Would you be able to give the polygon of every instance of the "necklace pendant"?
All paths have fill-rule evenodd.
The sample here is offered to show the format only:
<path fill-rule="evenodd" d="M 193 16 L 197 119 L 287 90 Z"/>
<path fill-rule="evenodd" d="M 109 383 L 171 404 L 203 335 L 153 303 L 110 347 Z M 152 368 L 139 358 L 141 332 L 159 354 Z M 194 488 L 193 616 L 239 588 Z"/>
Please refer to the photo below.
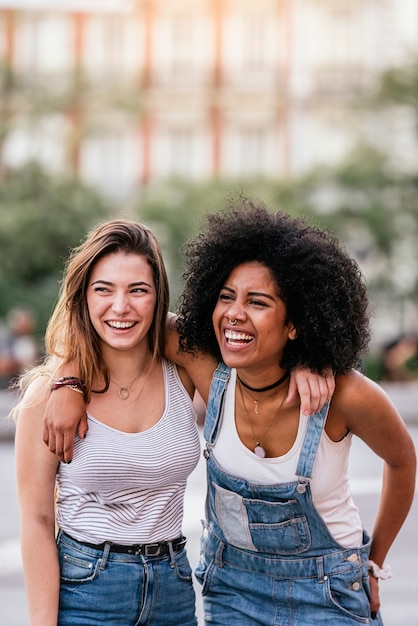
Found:
<path fill-rule="evenodd" d="M 257 400 L 253 400 L 254 404 L 254 410 L 255 414 L 257 414 L 258 416 L 259 410 L 259 401 Z"/>
<path fill-rule="evenodd" d="M 125 400 L 129 397 L 129 389 L 126 387 L 121 387 L 119 390 L 118 394 L 120 398 L 120 399 Z"/>
<path fill-rule="evenodd" d="M 257 444 L 253 450 L 255 455 L 260 458 L 265 458 L 266 456 L 266 452 L 262 446 L 261 447 L 260 442 L 257 442 Z"/>

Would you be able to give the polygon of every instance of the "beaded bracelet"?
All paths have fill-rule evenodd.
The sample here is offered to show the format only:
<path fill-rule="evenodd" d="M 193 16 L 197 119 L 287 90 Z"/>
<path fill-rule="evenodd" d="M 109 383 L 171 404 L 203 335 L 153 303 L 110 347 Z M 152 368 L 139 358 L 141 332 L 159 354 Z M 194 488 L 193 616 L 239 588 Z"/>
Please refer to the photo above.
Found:
<path fill-rule="evenodd" d="M 85 390 L 85 384 L 78 377 L 72 376 L 67 376 L 65 377 L 61 377 L 55 380 L 53 378 L 50 384 L 50 388 L 51 392 L 62 387 L 68 387 L 73 390 L 80 393 L 84 394 Z"/>
<path fill-rule="evenodd" d="M 379 579 L 386 580 L 392 577 L 392 572 L 390 567 L 388 564 L 384 564 L 381 569 L 375 562 L 371 560 L 367 560 L 368 569 L 372 574 L 375 578 Z"/>

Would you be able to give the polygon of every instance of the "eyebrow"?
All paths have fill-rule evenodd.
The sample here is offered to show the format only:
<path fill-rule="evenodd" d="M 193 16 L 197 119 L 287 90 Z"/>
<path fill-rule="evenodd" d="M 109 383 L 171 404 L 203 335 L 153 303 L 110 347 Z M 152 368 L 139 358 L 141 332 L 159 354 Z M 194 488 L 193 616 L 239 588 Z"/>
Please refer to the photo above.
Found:
<path fill-rule="evenodd" d="M 251 291 L 246 295 L 254 297 L 264 297 L 273 301 L 274 301 L 274 297 L 264 292 Z M 221 290 L 225 290 L 231 293 L 235 293 L 235 290 L 229 287 L 225 286 L 223 286 Z"/>
<path fill-rule="evenodd" d="M 136 281 L 138 282 L 129 283 L 128 286 L 130 288 L 145 285 L 152 289 L 152 285 L 148 283 L 145 281 Z M 103 284 L 108 286 L 112 286 L 115 284 L 110 281 L 100 279 L 95 281 L 90 285 L 93 286 L 99 284 Z"/>

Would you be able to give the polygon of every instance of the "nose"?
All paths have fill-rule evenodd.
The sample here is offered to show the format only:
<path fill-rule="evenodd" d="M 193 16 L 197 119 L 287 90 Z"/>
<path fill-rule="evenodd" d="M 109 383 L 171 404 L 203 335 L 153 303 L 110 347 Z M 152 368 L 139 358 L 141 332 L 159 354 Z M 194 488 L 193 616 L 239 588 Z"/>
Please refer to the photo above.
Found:
<path fill-rule="evenodd" d="M 226 309 L 225 313 L 225 317 L 229 320 L 231 321 L 236 320 L 243 321 L 245 317 L 245 312 L 243 308 L 239 303 L 235 301 L 235 302 L 231 303 L 229 307 Z"/>
<path fill-rule="evenodd" d="M 115 314 L 119 317 L 121 317 L 127 313 L 130 309 L 129 299 L 126 294 L 118 291 L 115 295 L 112 305 L 112 309 Z"/>

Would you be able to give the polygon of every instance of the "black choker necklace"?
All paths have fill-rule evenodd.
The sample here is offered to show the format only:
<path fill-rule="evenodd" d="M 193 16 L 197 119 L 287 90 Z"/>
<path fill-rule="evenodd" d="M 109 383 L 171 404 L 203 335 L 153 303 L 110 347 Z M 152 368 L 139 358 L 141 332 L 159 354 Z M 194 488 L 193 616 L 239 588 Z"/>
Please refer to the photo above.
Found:
<path fill-rule="evenodd" d="M 256 392 L 265 392 L 277 387 L 286 380 L 289 376 L 289 372 L 287 371 L 279 380 L 273 383 L 272 384 L 262 388 L 256 388 L 252 387 L 247 384 L 239 377 L 238 372 L 237 375 L 238 379 L 243 386 L 251 391 Z"/>

